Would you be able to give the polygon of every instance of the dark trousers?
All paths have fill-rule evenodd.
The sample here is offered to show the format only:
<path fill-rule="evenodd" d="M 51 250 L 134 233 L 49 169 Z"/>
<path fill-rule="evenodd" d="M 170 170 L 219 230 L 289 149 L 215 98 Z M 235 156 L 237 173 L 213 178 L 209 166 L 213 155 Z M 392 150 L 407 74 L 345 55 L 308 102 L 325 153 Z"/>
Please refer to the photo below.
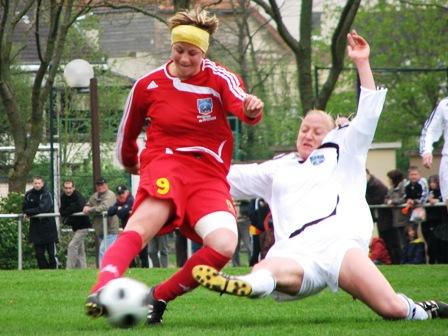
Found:
<path fill-rule="evenodd" d="M 145 245 L 139 254 L 140 263 L 140 267 L 143 268 L 149 268 L 149 260 L 148 249 L 148 245 Z M 136 262 L 136 258 L 134 258 L 131 263 L 129 267 L 134 268 L 138 267 L 138 263 Z"/>
<path fill-rule="evenodd" d="M 58 267 L 58 262 L 56 248 L 56 243 L 52 242 L 53 243 L 41 244 L 34 244 L 35 255 L 38 265 L 39 269 L 57 269 Z M 45 255 L 46 251 L 48 255 L 48 261 Z"/>

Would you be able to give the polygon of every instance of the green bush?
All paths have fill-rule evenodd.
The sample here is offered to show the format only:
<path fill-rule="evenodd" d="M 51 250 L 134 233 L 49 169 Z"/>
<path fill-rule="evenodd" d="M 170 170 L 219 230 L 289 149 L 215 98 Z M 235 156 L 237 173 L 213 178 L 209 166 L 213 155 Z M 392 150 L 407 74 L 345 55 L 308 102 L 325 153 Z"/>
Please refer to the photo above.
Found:
<path fill-rule="evenodd" d="M 18 256 L 19 252 L 18 243 L 18 225 L 19 221 L 18 218 L 0 218 L 0 269 L 12 270 L 13 269 L 18 269 Z M 34 255 L 33 245 L 29 243 L 29 220 L 22 220 L 22 233 L 21 237 L 22 247 L 22 269 L 29 269 L 36 268 L 37 264 Z M 8 196 L 0 198 L 0 213 L 5 214 L 22 214 L 21 207 L 24 195 L 19 193 L 10 193 Z"/>

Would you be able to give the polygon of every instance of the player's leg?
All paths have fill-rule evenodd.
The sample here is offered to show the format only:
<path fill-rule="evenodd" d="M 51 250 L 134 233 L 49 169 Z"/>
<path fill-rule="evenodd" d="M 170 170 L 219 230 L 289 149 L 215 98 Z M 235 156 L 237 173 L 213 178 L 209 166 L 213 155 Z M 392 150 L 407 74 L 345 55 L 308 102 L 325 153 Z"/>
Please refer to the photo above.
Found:
<path fill-rule="evenodd" d="M 268 296 L 275 290 L 290 295 L 296 295 L 301 289 L 304 272 L 302 267 L 293 259 L 281 257 L 268 257 L 255 264 L 251 273 L 243 276 L 231 276 L 218 271 L 209 266 L 203 265 L 198 266 L 193 269 L 193 274 L 196 280 L 203 286 L 207 288 L 218 292 L 240 296 L 246 296 L 252 298 L 260 298 Z"/>
<path fill-rule="evenodd" d="M 360 300 L 381 316 L 387 319 L 395 319 L 422 320 L 437 317 L 448 317 L 448 305 L 438 301 L 418 302 L 417 303 L 403 295 L 397 294 L 384 276 L 365 254 L 359 248 L 354 248 L 347 251 L 341 266 L 339 278 L 339 286 L 354 297 Z"/>
<path fill-rule="evenodd" d="M 97 281 L 92 288 L 86 304 L 86 314 L 95 317 L 100 316 L 104 314 L 103 308 L 100 304 L 98 296 L 99 290 L 111 280 L 120 277 L 124 273 L 135 256 L 140 252 L 142 248 L 163 226 L 173 212 L 173 205 L 171 201 L 146 197 L 135 210 L 128 222 L 124 230 L 119 236 L 115 243 L 108 249 L 103 258 Z"/>
<path fill-rule="evenodd" d="M 196 252 L 187 260 L 182 268 L 166 281 L 158 285 L 152 289 L 150 297 L 150 305 L 148 315 L 147 324 L 153 325 L 162 323 L 162 316 L 168 302 L 190 291 L 199 286 L 192 275 L 192 270 L 195 266 L 203 264 L 212 266 L 217 269 L 220 269 L 226 265 L 232 257 L 236 244 L 237 240 L 236 221 L 234 215 L 225 211 L 217 211 L 209 214 L 200 219 L 196 224 L 194 228 L 197 233 L 203 240 L 203 247 Z"/>

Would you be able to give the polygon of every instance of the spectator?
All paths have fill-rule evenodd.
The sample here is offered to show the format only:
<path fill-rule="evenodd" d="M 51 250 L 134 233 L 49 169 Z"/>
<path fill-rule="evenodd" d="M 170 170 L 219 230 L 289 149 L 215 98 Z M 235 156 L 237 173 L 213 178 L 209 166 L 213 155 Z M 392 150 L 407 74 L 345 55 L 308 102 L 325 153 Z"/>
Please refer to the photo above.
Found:
<path fill-rule="evenodd" d="M 413 224 L 410 224 L 405 227 L 404 232 L 405 244 L 402 255 L 401 264 L 426 264 L 425 244 L 423 240 L 418 237 L 417 233 Z"/>
<path fill-rule="evenodd" d="M 395 236 L 392 240 L 392 252 L 390 251 L 393 264 L 400 263 L 401 257 L 401 251 L 404 246 L 403 228 L 409 223 L 411 212 L 405 214 L 402 212 L 403 206 L 406 203 L 404 185 L 405 187 L 405 181 L 402 171 L 395 169 L 388 172 L 387 174 L 389 181 L 390 187 L 385 199 L 385 203 L 391 207 L 392 211 L 392 225 L 395 232 Z"/>
<path fill-rule="evenodd" d="M 151 260 L 153 268 L 168 268 L 168 234 L 163 234 L 154 237 L 150 240 L 149 244 L 149 256 Z"/>
<path fill-rule="evenodd" d="M 384 204 L 384 200 L 387 194 L 388 188 L 377 178 L 371 174 L 367 168 L 366 171 L 367 184 L 366 189 L 366 200 L 368 205 L 377 205 Z M 391 220 L 385 220 L 385 215 L 380 212 L 384 211 L 390 211 L 390 209 L 370 209 L 370 213 L 372 214 L 372 220 L 376 223 L 378 231 L 380 237 L 385 236 L 389 234 L 388 230 L 392 230 Z"/>
<path fill-rule="evenodd" d="M 30 219 L 30 229 L 29 238 L 34 247 L 35 255 L 39 269 L 58 269 L 58 264 L 57 253 L 58 233 L 56 223 L 54 217 L 42 217 L 34 218 L 35 215 L 47 213 L 54 213 L 54 206 L 52 197 L 42 177 L 38 176 L 34 176 L 33 181 L 33 188 L 27 191 L 25 195 L 22 207 L 25 219 Z M 48 259 L 46 258 L 45 251 L 48 255 Z"/>
<path fill-rule="evenodd" d="M 255 265 L 259 260 L 263 259 L 267 252 L 268 247 L 273 240 L 273 231 L 268 232 L 266 230 L 272 222 L 270 214 L 270 209 L 268 204 L 262 198 L 252 199 L 251 202 L 253 211 L 251 211 L 250 216 L 251 221 L 253 228 L 252 230 L 258 234 L 252 236 L 253 243 L 252 257 L 251 255 L 250 266 Z M 269 214 L 269 218 L 267 218 Z"/>
<path fill-rule="evenodd" d="M 426 243 L 428 262 L 430 264 L 448 263 L 448 243 L 437 237 L 435 233 L 441 230 L 439 229 L 448 222 L 448 215 L 446 207 L 438 206 L 426 207 L 426 221 L 422 222 L 421 227 L 421 232 Z M 438 175 L 431 175 L 428 180 L 429 184 L 428 203 L 431 205 L 435 205 L 439 203 L 444 203 L 439 185 L 439 179 Z"/>
<path fill-rule="evenodd" d="M 64 181 L 63 186 L 64 192 L 61 196 L 61 202 L 59 211 L 61 215 L 63 224 L 71 227 L 74 233 L 67 250 L 67 260 L 66 269 L 73 269 L 78 268 L 83 269 L 87 268 L 87 264 L 85 250 L 85 239 L 91 226 L 90 218 L 86 216 L 70 216 L 75 213 L 82 212 L 86 202 L 82 194 L 77 190 L 73 180 L 68 179 Z"/>
<path fill-rule="evenodd" d="M 120 219 L 121 225 L 123 229 L 125 228 L 128 220 L 132 212 L 132 207 L 134 202 L 134 198 L 133 196 L 125 185 L 118 185 L 116 190 L 118 196 L 115 203 L 110 207 L 108 209 L 108 216 L 112 216 L 116 215 Z M 140 264 L 142 268 L 149 268 L 148 246 L 145 245 L 139 254 Z M 136 267 L 137 265 L 135 259 L 131 262 L 130 267 Z"/>
<path fill-rule="evenodd" d="M 101 177 L 95 181 L 96 191 L 87 202 L 82 211 L 87 215 L 93 216 L 93 226 L 96 234 L 100 242 L 98 261 L 99 268 L 101 265 L 102 259 L 106 249 L 104 235 L 107 234 L 106 239 L 108 249 L 117 239 L 119 231 L 119 225 L 117 216 L 107 216 L 107 232 L 103 232 L 103 212 L 106 212 L 115 202 L 115 194 L 113 191 L 109 190 L 107 181 L 102 177 Z"/>
<path fill-rule="evenodd" d="M 421 176 L 418 167 L 412 165 L 408 170 L 408 179 L 405 185 L 405 195 L 406 203 L 412 211 L 410 220 L 417 224 L 424 220 L 426 216 L 425 211 L 422 205 L 426 203 L 428 196 L 428 184 L 425 178 Z M 415 226 L 417 229 L 417 225 Z"/>
<path fill-rule="evenodd" d="M 377 265 L 390 265 L 391 261 L 389 253 L 385 245 L 385 243 L 383 239 L 379 237 L 373 237 L 371 240 L 369 247 L 369 258 Z"/>
<path fill-rule="evenodd" d="M 241 242 L 243 242 L 247 252 L 248 256 L 248 262 L 249 264 L 252 253 L 252 246 L 250 240 L 250 234 L 249 229 L 251 222 L 249 217 L 250 209 L 250 202 L 246 200 L 241 200 L 240 203 L 237 220 L 238 238 L 238 242 L 234 254 L 232 258 L 232 263 L 233 267 L 241 267 L 240 258 Z"/>

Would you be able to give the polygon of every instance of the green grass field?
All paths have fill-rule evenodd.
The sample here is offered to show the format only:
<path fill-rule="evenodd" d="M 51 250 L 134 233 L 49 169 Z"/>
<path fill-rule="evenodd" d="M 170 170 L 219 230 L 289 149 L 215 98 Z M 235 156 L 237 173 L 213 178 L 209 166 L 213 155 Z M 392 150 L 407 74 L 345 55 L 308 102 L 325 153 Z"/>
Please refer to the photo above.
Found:
<path fill-rule="evenodd" d="M 335 335 L 339 336 L 356 335 L 371 336 L 396 335 L 448 335 L 448 320 L 418 321 L 385 321 L 362 304 L 343 292 L 335 294 L 328 290 L 305 300 L 282 303 L 278 303 L 269 298 L 254 300 L 229 296 L 220 296 L 216 293 L 200 288 L 169 303 L 164 319 L 164 326 L 148 327 L 142 324 L 130 329 L 116 329 L 110 326 L 104 318 L 92 319 L 84 315 L 84 304 L 87 294 L 97 275 L 97 269 L 86 270 L 28 271 L 0 271 L 0 335 L 60 335 L 181 335 L 207 336 L 222 335 Z M 448 265 L 423 265 L 421 266 L 384 266 L 380 268 L 397 291 L 403 293 L 416 300 L 437 299 L 448 301 Z M 176 269 L 132 269 L 125 275 L 153 285 L 169 277 Z M 227 272 L 234 274 L 245 274 L 250 268 L 226 268 Z"/>

